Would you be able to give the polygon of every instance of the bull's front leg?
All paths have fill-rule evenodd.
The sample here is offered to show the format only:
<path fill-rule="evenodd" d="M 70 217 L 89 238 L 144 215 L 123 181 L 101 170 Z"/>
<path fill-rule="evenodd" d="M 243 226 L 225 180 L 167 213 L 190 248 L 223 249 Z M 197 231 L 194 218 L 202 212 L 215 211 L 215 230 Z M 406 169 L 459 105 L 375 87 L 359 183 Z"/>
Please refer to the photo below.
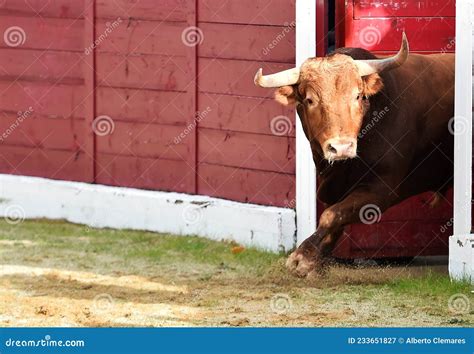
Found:
<path fill-rule="evenodd" d="M 289 257 L 286 263 L 288 269 L 296 275 L 302 277 L 319 272 L 324 264 L 324 260 L 332 251 L 345 226 L 352 223 L 360 222 L 360 212 L 363 207 L 372 204 L 382 212 L 392 205 L 395 199 L 394 195 L 386 190 L 386 188 L 374 188 L 369 190 L 355 190 L 341 201 L 327 208 L 322 214 L 319 220 L 317 231 L 304 241 Z"/>

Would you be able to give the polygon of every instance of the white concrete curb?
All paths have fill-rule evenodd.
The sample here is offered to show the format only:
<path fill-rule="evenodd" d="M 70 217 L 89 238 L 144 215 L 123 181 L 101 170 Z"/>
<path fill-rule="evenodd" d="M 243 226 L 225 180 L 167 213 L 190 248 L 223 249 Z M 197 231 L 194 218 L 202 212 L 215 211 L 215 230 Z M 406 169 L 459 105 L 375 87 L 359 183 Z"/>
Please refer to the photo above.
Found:
<path fill-rule="evenodd" d="M 13 213 L 25 218 L 38 218 L 61 219 L 94 227 L 104 227 L 165 232 L 181 235 L 197 235 L 216 240 L 234 240 L 240 244 L 274 252 L 291 250 L 296 244 L 296 234 L 295 211 L 291 209 L 241 203 L 215 198 L 168 192 L 151 191 L 66 181 L 60 181 L 43 178 L 0 174 L 0 216 L 8 217 Z"/>

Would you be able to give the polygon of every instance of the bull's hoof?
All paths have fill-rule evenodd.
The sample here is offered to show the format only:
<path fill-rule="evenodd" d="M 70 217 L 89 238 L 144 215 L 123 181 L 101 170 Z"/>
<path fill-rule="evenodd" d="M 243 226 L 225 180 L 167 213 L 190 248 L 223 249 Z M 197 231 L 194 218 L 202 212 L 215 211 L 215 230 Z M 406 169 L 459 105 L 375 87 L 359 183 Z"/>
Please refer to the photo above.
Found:
<path fill-rule="evenodd" d="M 322 269 L 322 265 L 320 261 L 317 256 L 313 255 L 308 255 L 303 252 L 299 249 L 297 249 L 289 256 L 287 260 L 286 265 L 290 272 L 299 277 L 312 277 L 317 275 L 321 273 Z"/>

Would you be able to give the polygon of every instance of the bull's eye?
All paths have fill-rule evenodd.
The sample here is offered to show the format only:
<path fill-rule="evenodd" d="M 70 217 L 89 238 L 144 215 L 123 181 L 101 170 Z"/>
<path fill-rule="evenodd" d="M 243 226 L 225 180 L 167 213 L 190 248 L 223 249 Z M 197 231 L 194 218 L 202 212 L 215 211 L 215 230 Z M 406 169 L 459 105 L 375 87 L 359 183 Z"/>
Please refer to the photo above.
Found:
<path fill-rule="evenodd" d="M 356 100 L 359 100 L 360 99 L 360 95 L 357 95 Z"/>
<path fill-rule="evenodd" d="M 363 100 L 367 100 L 369 98 L 365 95 L 363 95 L 362 98 Z"/>
<path fill-rule="evenodd" d="M 313 104 L 313 100 L 310 98 L 306 98 L 305 100 L 308 105 L 312 105 Z"/>

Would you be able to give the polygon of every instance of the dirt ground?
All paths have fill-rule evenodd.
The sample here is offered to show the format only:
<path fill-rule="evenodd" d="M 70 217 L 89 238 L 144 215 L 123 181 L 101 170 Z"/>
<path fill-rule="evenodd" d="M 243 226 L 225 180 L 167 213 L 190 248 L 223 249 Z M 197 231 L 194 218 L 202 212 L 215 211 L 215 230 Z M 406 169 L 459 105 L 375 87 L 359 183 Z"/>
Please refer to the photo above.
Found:
<path fill-rule="evenodd" d="M 418 260 L 409 266 L 332 266 L 326 276 L 309 280 L 298 279 L 288 275 L 284 267 L 285 256 L 245 249 L 230 243 L 209 241 L 201 238 L 164 235 L 146 232 L 91 229 L 87 227 L 63 222 L 40 221 L 25 221 L 13 225 L 1 220 L 0 225 L 0 326 L 472 326 L 474 322 L 474 298 L 470 283 L 450 283 L 445 259 L 427 266 L 425 260 Z"/>

